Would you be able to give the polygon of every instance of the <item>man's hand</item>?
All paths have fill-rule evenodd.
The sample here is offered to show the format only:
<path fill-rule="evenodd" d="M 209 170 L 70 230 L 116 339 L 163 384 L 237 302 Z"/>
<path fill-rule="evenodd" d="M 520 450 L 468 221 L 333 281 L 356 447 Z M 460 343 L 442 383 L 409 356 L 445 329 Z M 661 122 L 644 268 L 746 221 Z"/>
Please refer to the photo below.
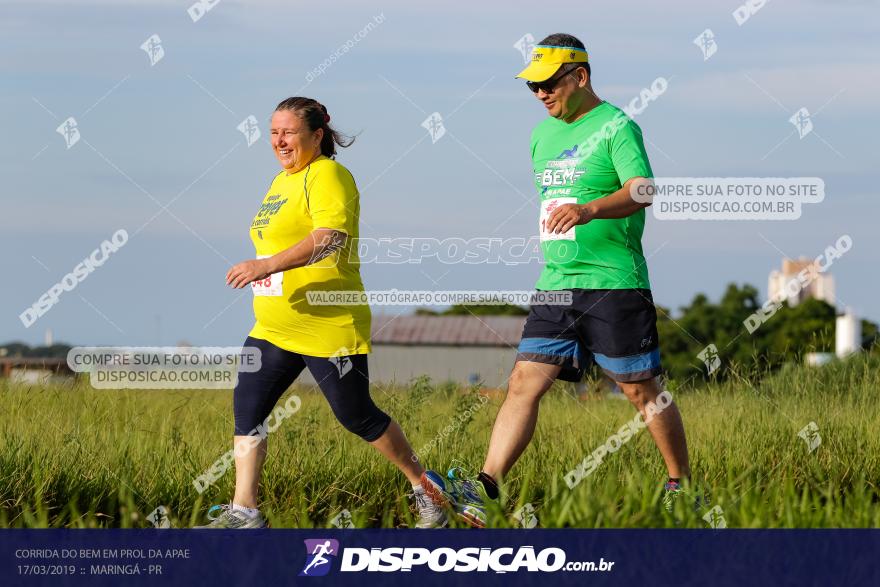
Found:
<path fill-rule="evenodd" d="M 593 200 L 583 205 L 575 204 L 567 204 L 560 206 L 551 213 L 547 220 L 545 230 L 552 233 L 564 233 L 576 225 L 585 224 L 595 219 L 615 219 L 627 217 L 650 205 L 653 199 L 654 187 L 653 179 L 642 177 L 633 177 L 626 181 L 620 189 L 608 195 Z"/>
<path fill-rule="evenodd" d="M 552 233 L 565 233 L 574 226 L 588 223 L 594 216 L 590 208 L 589 204 L 582 205 L 576 204 L 564 204 L 555 209 L 550 215 L 546 223 L 546 231 Z"/>
<path fill-rule="evenodd" d="M 241 262 L 235 265 L 227 272 L 226 279 L 226 284 L 238 289 L 242 288 L 254 281 L 264 279 L 272 273 L 269 263 L 269 258 L 264 259 L 255 259 Z"/>

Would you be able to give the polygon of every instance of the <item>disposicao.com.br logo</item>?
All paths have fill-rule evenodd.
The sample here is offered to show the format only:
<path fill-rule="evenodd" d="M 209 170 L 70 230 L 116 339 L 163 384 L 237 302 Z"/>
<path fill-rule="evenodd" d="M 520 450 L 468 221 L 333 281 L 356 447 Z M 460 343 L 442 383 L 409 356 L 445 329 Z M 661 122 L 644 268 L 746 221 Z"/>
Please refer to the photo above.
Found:
<path fill-rule="evenodd" d="M 520 571 L 537 572 L 580 571 L 610 571 L 615 563 L 611 561 L 567 561 L 565 551 L 560 548 L 551 547 L 536 551 L 533 546 L 522 546 L 517 548 L 507 547 L 494 548 L 480 547 L 451 548 L 447 547 L 432 548 L 410 547 L 368 548 L 352 547 L 343 549 L 339 572 L 410 572 L 415 567 L 424 567 L 433 572 L 482 572 L 507 573 Z M 325 575 L 330 570 L 331 558 L 339 554 L 338 541 L 329 539 L 305 540 L 307 553 L 306 565 L 299 576 L 314 576 Z"/>
<path fill-rule="evenodd" d="M 337 540 L 320 538 L 322 539 L 308 539 L 304 540 L 307 555 L 305 565 L 299 576 L 322 576 L 327 574 L 331 567 L 332 556 L 334 559 L 339 551 L 339 544 Z"/>

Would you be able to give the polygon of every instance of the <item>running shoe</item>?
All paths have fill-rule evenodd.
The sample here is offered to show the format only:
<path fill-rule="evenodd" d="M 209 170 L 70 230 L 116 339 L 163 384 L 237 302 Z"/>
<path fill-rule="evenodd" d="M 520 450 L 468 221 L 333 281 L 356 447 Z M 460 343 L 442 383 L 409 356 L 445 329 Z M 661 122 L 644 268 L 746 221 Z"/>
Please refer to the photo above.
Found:
<path fill-rule="evenodd" d="M 428 470 L 422 476 L 421 481 L 427 495 L 437 506 L 453 509 L 458 517 L 473 527 L 482 528 L 486 527 L 486 508 L 485 504 L 489 499 L 481 482 L 474 478 L 467 477 L 461 468 L 456 467 L 449 470 L 445 479 L 436 472 Z"/>
<path fill-rule="evenodd" d="M 673 511 L 675 501 L 685 494 L 680 483 L 676 481 L 668 481 L 664 487 L 664 494 L 662 500 L 663 507 L 670 515 Z"/>
<path fill-rule="evenodd" d="M 256 517 L 251 518 L 241 512 L 233 510 L 231 504 L 213 505 L 208 511 L 207 517 L 211 522 L 206 525 L 193 527 L 196 529 L 253 529 L 268 528 L 268 524 L 260 512 Z M 220 512 L 218 515 L 213 512 Z"/>
<path fill-rule="evenodd" d="M 668 481 L 664 486 L 664 495 L 662 499 L 663 508 L 669 513 L 673 513 L 674 503 L 679 499 L 688 496 L 693 499 L 693 510 L 698 511 L 704 507 L 708 506 L 711 500 L 708 492 L 701 492 L 696 489 L 689 491 L 685 490 L 680 482 L 674 481 Z"/>
<path fill-rule="evenodd" d="M 412 493 L 418 512 L 418 520 L 415 527 L 423 529 L 445 527 L 448 523 L 448 519 L 444 507 L 439 505 L 429 498 L 425 489 L 421 489 Z"/>

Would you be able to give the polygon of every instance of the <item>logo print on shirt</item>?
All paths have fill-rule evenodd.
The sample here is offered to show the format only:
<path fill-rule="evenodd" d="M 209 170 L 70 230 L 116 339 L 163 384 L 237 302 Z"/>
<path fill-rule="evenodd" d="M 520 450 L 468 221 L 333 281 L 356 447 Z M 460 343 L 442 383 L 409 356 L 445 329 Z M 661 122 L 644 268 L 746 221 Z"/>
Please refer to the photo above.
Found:
<path fill-rule="evenodd" d="M 575 144 L 572 148 L 563 150 L 556 158 L 548 161 L 543 172 L 539 172 L 535 174 L 536 180 L 543 188 L 561 186 L 569 186 L 574 184 L 585 172 L 575 168 L 581 161 L 577 154 L 579 145 Z M 542 190 L 542 196 L 546 190 Z"/>
<path fill-rule="evenodd" d="M 280 193 L 275 195 L 269 196 L 261 206 L 252 223 L 251 228 L 264 227 L 270 223 L 271 217 L 278 213 L 281 208 L 289 199 L 277 200 L 281 197 Z"/>
<path fill-rule="evenodd" d="M 556 159 L 568 159 L 576 157 L 576 154 L 578 149 L 578 145 L 576 143 L 572 148 L 567 150 L 563 150 L 561 154 Z"/>

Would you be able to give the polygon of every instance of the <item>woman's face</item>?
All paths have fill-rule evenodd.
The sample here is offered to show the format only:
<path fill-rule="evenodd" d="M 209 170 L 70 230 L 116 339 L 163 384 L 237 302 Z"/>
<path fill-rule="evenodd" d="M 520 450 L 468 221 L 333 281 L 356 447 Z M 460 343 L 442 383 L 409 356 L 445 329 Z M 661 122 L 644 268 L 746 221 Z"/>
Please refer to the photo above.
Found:
<path fill-rule="evenodd" d="M 275 111 L 272 117 L 270 126 L 271 142 L 275 155 L 282 167 L 289 173 L 294 173 L 306 167 L 320 152 L 320 143 L 323 136 L 323 129 L 319 129 L 314 132 L 310 131 L 305 121 L 292 111 L 288 110 Z"/>

